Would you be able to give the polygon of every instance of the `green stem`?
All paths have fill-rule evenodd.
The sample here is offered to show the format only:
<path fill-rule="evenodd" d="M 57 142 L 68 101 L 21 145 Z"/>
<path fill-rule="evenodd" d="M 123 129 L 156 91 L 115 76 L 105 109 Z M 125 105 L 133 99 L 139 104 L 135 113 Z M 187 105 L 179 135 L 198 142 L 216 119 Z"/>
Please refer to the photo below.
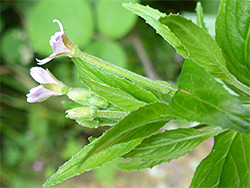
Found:
<path fill-rule="evenodd" d="M 167 84 L 160 83 L 156 81 L 150 79 L 134 73 L 130 71 L 119 67 L 102 60 L 90 55 L 80 51 L 81 50 L 76 50 L 74 53 L 74 57 L 77 57 L 82 59 L 88 62 L 93 64 L 98 67 L 106 70 L 122 77 L 124 77 L 131 80 L 139 83 L 143 85 L 148 86 L 152 88 L 160 91 L 164 94 L 166 94 L 170 92 L 171 91 L 175 91 L 177 90 L 170 85 L 172 84 L 165 83 Z"/>
<path fill-rule="evenodd" d="M 233 86 L 237 88 L 246 94 L 250 96 L 250 88 L 239 81 L 232 75 L 231 75 L 229 80 L 231 81 L 228 81 L 229 83 L 233 85 Z"/>

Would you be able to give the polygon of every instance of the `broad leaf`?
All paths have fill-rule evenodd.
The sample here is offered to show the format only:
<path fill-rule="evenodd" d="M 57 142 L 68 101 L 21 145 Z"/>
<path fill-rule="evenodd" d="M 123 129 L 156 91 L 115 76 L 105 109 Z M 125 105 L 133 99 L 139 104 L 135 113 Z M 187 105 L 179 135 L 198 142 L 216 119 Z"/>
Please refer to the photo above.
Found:
<path fill-rule="evenodd" d="M 166 14 L 159 12 L 159 11 L 148 6 L 144 6 L 139 4 L 128 3 L 124 3 L 123 6 L 133 13 L 136 14 L 144 19 L 145 19 L 145 21 L 155 29 L 158 34 L 159 34 L 167 41 L 176 49 L 178 53 L 185 57 L 186 57 L 188 56 L 188 52 L 180 42 L 178 38 L 174 35 L 166 25 L 162 24 L 158 21 L 161 17 L 165 17 L 167 15 Z"/>
<path fill-rule="evenodd" d="M 60 168 L 44 185 L 47 186 L 54 185 L 63 181 L 71 177 L 92 169 L 100 166 L 128 152 L 141 142 L 145 137 L 150 135 L 161 128 L 164 124 L 172 118 L 168 116 L 163 116 L 166 112 L 167 105 L 163 103 L 153 103 L 155 104 L 150 104 L 132 112 L 117 124 L 113 127 L 104 133 L 100 138 L 96 139 L 77 154 Z"/>
<path fill-rule="evenodd" d="M 219 135 L 215 137 L 215 143 L 212 151 L 200 164 L 197 168 L 195 173 L 190 187 L 212 187 L 216 188 L 223 187 L 250 187 L 250 151 L 250 134 L 239 133 L 230 131 Z"/>
<path fill-rule="evenodd" d="M 146 139 L 139 145 L 134 149 L 127 154 L 124 155 L 124 158 L 135 158 L 148 159 L 157 160 L 161 159 L 168 160 L 172 159 L 177 158 L 189 152 L 199 145 L 203 141 L 221 132 L 223 130 L 220 128 L 214 128 L 209 130 L 201 131 L 197 130 L 193 128 L 187 128 L 185 129 L 167 130 L 163 133 L 156 134 Z"/>
<path fill-rule="evenodd" d="M 213 38 L 206 32 L 200 27 L 195 24 L 191 21 L 181 16 L 177 15 L 170 15 L 160 19 L 161 23 L 165 24 L 175 35 L 181 42 L 182 44 L 189 53 L 189 57 L 195 62 L 206 69 L 210 73 L 215 76 L 222 79 L 229 80 L 231 79 L 225 63 L 225 60 L 222 54 L 221 50 Z"/>
<path fill-rule="evenodd" d="M 250 114 L 248 110 L 243 106 L 237 98 L 227 92 L 220 83 L 219 83 L 208 73 L 202 68 L 190 60 L 186 60 L 178 83 L 178 91 L 175 95 L 171 101 L 169 105 L 169 114 L 176 117 L 182 118 L 193 121 L 197 121 L 203 123 L 211 125 L 218 126 L 248 133 L 250 133 Z"/>
<path fill-rule="evenodd" d="M 216 39 L 219 45 L 222 49 L 225 57 L 227 61 L 227 65 L 229 69 L 234 75 L 237 79 L 249 86 L 250 86 L 250 4 L 248 0 L 222 0 L 221 3 L 216 23 Z"/>
<path fill-rule="evenodd" d="M 151 92 L 144 89 L 132 82 L 128 80 L 115 75 L 97 67 L 85 61 L 80 58 L 72 58 L 73 61 L 79 70 L 81 74 L 91 80 L 99 82 L 104 83 L 112 87 L 118 88 L 130 94 L 137 99 L 141 101 L 148 102 L 155 102 L 159 100 L 151 93 Z"/>

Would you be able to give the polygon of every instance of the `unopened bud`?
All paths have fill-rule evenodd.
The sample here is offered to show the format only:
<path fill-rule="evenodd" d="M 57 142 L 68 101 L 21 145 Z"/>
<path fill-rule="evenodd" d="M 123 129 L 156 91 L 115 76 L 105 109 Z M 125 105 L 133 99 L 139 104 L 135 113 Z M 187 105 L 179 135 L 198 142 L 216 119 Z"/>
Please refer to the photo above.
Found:
<path fill-rule="evenodd" d="M 100 122 L 98 121 L 100 120 L 96 119 L 91 121 L 84 120 L 80 119 L 82 120 L 79 119 L 75 121 L 77 122 L 77 123 L 82 126 L 92 128 L 97 128 L 98 127 Z"/>
<path fill-rule="evenodd" d="M 71 89 L 67 94 L 67 95 L 69 98 L 70 99 L 80 104 L 84 104 L 88 103 L 89 98 L 92 96 L 93 96 L 93 94 L 90 90 L 80 89 Z"/>
<path fill-rule="evenodd" d="M 98 97 L 97 95 L 93 97 L 88 100 L 90 104 L 96 107 L 101 108 L 106 108 L 108 106 L 108 102 L 103 98 L 99 96 Z"/>
<path fill-rule="evenodd" d="M 80 107 L 72 109 L 66 111 L 67 114 L 66 117 L 72 119 L 76 119 L 89 120 L 93 120 L 96 116 L 96 110 L 90 107 Z"/>

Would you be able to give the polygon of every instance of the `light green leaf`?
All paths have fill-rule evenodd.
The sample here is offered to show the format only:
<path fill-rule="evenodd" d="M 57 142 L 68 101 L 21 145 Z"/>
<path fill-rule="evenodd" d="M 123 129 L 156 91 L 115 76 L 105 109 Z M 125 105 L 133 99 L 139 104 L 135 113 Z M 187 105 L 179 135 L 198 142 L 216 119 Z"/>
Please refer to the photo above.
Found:
<path fill-rule="evenodd" d="M 138 109 L 138 110 L 132 112 L 113 127 L 107 131 L 100 138 L 96 139 L 87 146 L 61 167 L 43 186 L 49 186 L 54 185 L 63 181 L 71 177 L 82 173 L 100 166 L 128 152 L 141 142 L 145 137 L 150 135 L 161 128 L 164 124 L 172 118 L 168 116 L 165 116 L 167 105 L 163 103 L 153 103 L 155 104 L 150 104 Z"/>
<path fill-rule="evenodd" d="M 70 0 L 62 1 L 53 1 L 41 0 L 34 5 L 26 14 L 27 22 L 27 28 L 29 37 L 32 44 L 36 52 L 45 55 L 52 54 L 52 50 L 49 44 L 50 36 L 56 32 L 60 31 L 58 25 L 52 22 L 54 18 L 62 22 L 65 30 L 68 35 L 74 41 L 78 41 L 78 44 L 81 48 L 87 45 L 90 41 L 92 37 L 93 31 L 93 19 L 91 9 L 89 5 L 86 1 L 68 1 Z"/>
<path fill-rule="evenodd" d="M 120 43 L 113 41 L 104 41 L 98 40 L 93 43 L 86 49 L 86 53 L 93 55 L 102 59 L 118 66 L 121 67 L 125 68 L 127 63 L 127 57 L 125 52 L 123 48 L 120 44 Z"/>
<path fill-rule="evenodd" d="M 250 134 L 239 133 L 230 131 L 219 135 L 215 137 L 215 143 L 212 151 L 200 164 L 197 168 L 195 173 L 190 187 L 212 187 L 216 188 L 223 187 L 250 187 L 250 151 Z"/>
<path fill-rule="evenodd" d="M 187 51 L 176 36 L 174 35 L 166 25 L 162 24 L 158 21 L 161 17 L 165 17 L 167 15 L 166 14 L 159 12 L 159 11 L 148 6 L 144 6 L 139 4 L 128 3 L 124 3 L 123 6 L 133 13 L 136 14 L 144 19 L 145 19 L 145 21 L 155 29 L 158 34 L 159 34 L 167 41 L 176 49 L 178 53 L 185 57 L 189 56 Z"/>
<path fill-rule="evenodd" d="M 131 14 L 122 7 L 122 3 L 127 2 L 138 2 L 138 0 L 118 0 L 114 1 L 106 0 L 99 0 L 96 5 L 97 26 L 100 33 L 106 36 L 117 39 L 117 38 L 121 38 L 127 34 L 132 28 L 134 25 L 136 21 L 136 16 Z"/>
<path fill-rule="evenodd" d="M 190 60 L 186 60 L 178 83 L 178 91 L 175 95 L 171 101 L 169 105 L 169 114 L 176 117 L 182 118 L 193 121 L 197 121 L 203 123 L 211 125 L 218 126 L 248 133 L 250 133 L 250 114 L 248 110 L 242 105 L 238 99 L 227 92 L 220 83 L 219 83 L 209 74 L 202 68 Z"/>
<path fill-rule="evenodd" d="M 219 12 L 216 22 L 216 40 L 223 51 L 226 59 L 227 65 L 229 69 L 238 80 L 239 80 L 250 87 L 250 4 L 248 0 L 222 0 L 220 5 Z"/>
<path fill-rule="evenodd" d="M 196 9 L 197 24 L 199 26 L 205 30 L 207 33 L 208 31 L 208 29 L 207 29 L 204 21 L 203 10 L 202 6 L 200 2 L 198 2 L 195 11 Z"/>
<path fill-rule="evenodd" d="M 46 187 L 55 185 L 59 183 L 62 183 L 63 181 L 72 177 L 101 166 L 119 157 L 123 154 L 131 150 L 132 149 L 141 142 L 143 138 L 139 138 L 137 139 L 131 140 L 127 142 L 120 143 L 106 149 L 98 153 L 87 160 L 83 165 L 79 166 L 82 162 L 82 160 L 87 154 L 98 140 L 98 139 L 95 140 L 81 150 L 68 161 L 61 166 L 56 173 L 51 176 L 45 183 L 43 186 Z"/>
<path fill-rule="evenodd" d="M 93 92 L 102 97 L 112 104 L 124 110 L 128 111 L 132 111 L 142 106 L 146 105 L 146 103 L 140 101 L 135 98 L 129 94 L 117 88 L 112 87 L 98 82 L 92 81 L 83 76 L 80 76 L 80 78 L 85 85 L 93 91 Z"/>
<path fill-rule="evenodd" d="M 167 130 L 163 133 L 157 134 L 145 139 L 141 144 L 127 154 L 122 157 L 127 158 L 132 158 L 132 159 L 136 158 L 156 160 L 164 159 L 165 160 L 171 160 L 179 157 L 191 151 L 192 150 L 205 140 L 221 132 L 223 130 L 220 128 L 213 128 L 208 130 L 202 131 L 197 130 L 193 128 L 187 128 L 185 129 Z"/>
<path fill-rule="evenodd" d="M 106 84 L 112 87 L 120 89 L 131 95 L 135 98 L 141 101 L 147 102 L 147 103 L 151 102 L 155 102 L 159 100 L 151 93 L 151 92 L 144 89 L 132 82 L 127 79 L 122 78 L 106 71 L 95 66 L 85 61 L 80 58 L 72 58 L 73 61 L 78 68 L 81 74 L 82 75 L 90 80 L 96 81 L 97 82 Z"/>

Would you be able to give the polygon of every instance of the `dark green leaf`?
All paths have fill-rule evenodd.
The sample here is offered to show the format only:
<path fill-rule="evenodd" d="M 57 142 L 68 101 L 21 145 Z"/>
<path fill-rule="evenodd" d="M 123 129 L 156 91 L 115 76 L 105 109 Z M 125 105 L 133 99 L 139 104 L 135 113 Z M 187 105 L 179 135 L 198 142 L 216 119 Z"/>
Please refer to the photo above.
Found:
<path fill-rule="evenodd" d="M 186 60 L 178 83 L 178 87 L 179 89 L 171 101 L 169 105 L 169 111 L 170 115 L 177 117 L 208 124 L 211 125 L 218 126 L 248 133 L 250 133 L 250 112 L 242 105 L 238 99 L 227 92 L 220 83 L 219 83 L 209 74 L 202 68 L 190 60 Z"/>
<path fill-rule="evenodd" d="M 222 49 L 224 53 L 229 70 L 233 73 L 236 78 L 250 87 L 250 4 L 248 0 L 222 0 L 221 3 L 216 23 L 216 39 L 219 45 Z"/>
<path fill-rule="evenodd" d="M 216 188 L 223 187 L 250 187 L 250 151 L 250 134 L 239 133 L 230 131 L 219 135 L 215 137 L 215 143 L 212 151 L 200 164 L 197 168 L 195 173 L 190 187 L 212 187 Z"/>

